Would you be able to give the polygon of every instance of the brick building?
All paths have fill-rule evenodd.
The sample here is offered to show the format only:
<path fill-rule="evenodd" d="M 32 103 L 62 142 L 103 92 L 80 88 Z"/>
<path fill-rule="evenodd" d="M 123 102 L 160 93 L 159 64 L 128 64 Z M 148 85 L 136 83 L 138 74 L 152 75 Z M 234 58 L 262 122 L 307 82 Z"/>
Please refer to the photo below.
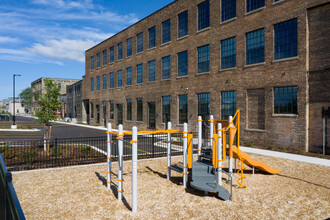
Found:
<path fill-rule="evenodd" d="M 139 129 L 164 129 L 167 121 L 171 121 L 175 129 L 181 129 L 184 122 L 188 122 L 190 131 L 196 131 L 198 114 L 206 120 L 211 113 L 217 119 L 226 119 L 239 108 L 241 112 L 241 140 L 246 143 L 251 142 L 263 145 L 276 145 L 308 150 L 319 145 L 319 119 L 322 106 L 329 106 L 330 102 L 328 89 L 330 60 L 329 41 L 330 14 L 329 1 L 319 0 L 177 0 L 86 51 L 85 75 L 83 79 L 83 120 L 101 124 L 108 122 L 122 123 L 127 130 L 136 124 Z"/>
<path fill-rule="evenodd" d="M 65 116 L 67 120 L 67 117 L 70 121 L 75 122 L 82 122 L 82 115 L 81 117 L 82 111 L 82 80 L 80 80 L 75 83 L 71 85 L 68 85 L 66 91 L 66 101 Z"/>

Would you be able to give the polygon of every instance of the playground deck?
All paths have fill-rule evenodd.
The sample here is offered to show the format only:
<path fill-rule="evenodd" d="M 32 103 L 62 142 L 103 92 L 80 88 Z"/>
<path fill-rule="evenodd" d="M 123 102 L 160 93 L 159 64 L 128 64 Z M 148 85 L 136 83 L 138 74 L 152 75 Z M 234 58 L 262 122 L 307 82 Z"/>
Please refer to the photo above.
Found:
<path fill-rule="evenodd" d="M 124 162 L 124 202 L 118 201 L 113 191 L 106 188 L 106 164 L 26 172 L 18 172 L 13 174 L 13 182 L 24 212 L 28 219 L 129 219 L 133 217 L 137 219 L 181 219 L 185 218 L 208 219 L 325 219 L 330 217 L 330 167 L 323 166 L 259 155 L 251 154 L 252 159 L 266 162 L 269 166 L 280 169 L 280 175 L 272 175 L 256 172 L 253 177 L 251 168 L 247 168 L 245 181 L 247 185 L 246 189 L 233 188 L 233 201 L 222 201 L 212 194 L 205 196 L 203 192 L 189 188 L 185 190 L 181 183 L 182 175 L 172 171 L 172 181 L 166 180 L 166 158 L 138 161 L 138 212 L 133 214 L 130 210 L 131 202 L 131 161 Z M 182 161 L 182 157 L 173 157 L 172 162 Z M 116 173 L 117 169 L 116 162 L 113 166 Z M 239 175 L 235 174 L 235 185 Z"/>

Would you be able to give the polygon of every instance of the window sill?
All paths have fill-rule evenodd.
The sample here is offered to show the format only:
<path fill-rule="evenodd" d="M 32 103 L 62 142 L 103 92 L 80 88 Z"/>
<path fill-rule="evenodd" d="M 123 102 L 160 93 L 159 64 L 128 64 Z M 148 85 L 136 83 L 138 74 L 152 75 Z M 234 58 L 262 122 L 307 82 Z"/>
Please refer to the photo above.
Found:
<path fill-rule="evenodd" d="M 111 63 L 109 63 L 109 65 L 113 65 L 115 63 L 113 62 Z"/>
<path fill-rule="evenodd" d="M 287 61 L 296 60 L 300 58 L 297 56 L 294 57 L 291 57 L 278 59 L 276 60 L 272 60 L 272 65 L 274 63 L 278 63 Z"/>
<path fill-rule="evenodd" d="M 260 62 L 262 63 L 256 63 L 252 64 L 244 65 L 244 68 L 257 67 L 258 66 L 265 65 L 265 62 Z"/>
<path fill-rule="evenodd" d="M 209 72 L 203 72 L 199 73 L 196 73 L 196 76 L 207 75 L 211 73 Z"/>
<path fill-rule="evenodd" d="M 126 122 L 132 123 L 132 120 L 126 120 Z"/>
<path fill-rule="evenodd" d="M 220 22 L 220 25 L 222 25 L 233 22 L 234 21 L 238 18 L 236 17 L 232 18 L 231 18 L 227 20 L 223 21 Z"/>
<path fill-rule="evenodd" d="M 126 85 L 126 87 L 132 87 L 132 85 Z"/>
<path fill-rule="evenodd" d="M 97 67 L 96 70 L 100 69 L 100 67 Z"/>
<path fill-rule="evenodd" d="M 143 82 L 139 83 L 136 83 L 137 86 L 140 85 L 144 84 L 143 83 Z"/>
<path fill-rule="evenodd" d="M 136 55 L 139 55 L 143 53 L 143 51 L 136 53 Z"/>
<path fill-rule="evenodd" d="M 273 0 L 272 6 L 277 5 L 284 2 L 286 0 L 282 0 L 275 2 Z"/>
<path fill-rule="evenodd" d="M 162 42 L 161 47 L 168 45 L 172 42 L 171 41 L 167 41 L 169 42 L 163 43 Z"/>
<path fill-rule="evenodd" d="M 244 16 L 248 16 L 248 15 L 256 13 L 265 9 L 266 8 L 264 5 L 263 7 L 256 9 L 252 11 L 248 12 L 245 13 Z"/>
<path fill-rule="evenodd" d="M 210 29 L 210 27 L 210 26 L 203 29 L 197 31 L 196 33 L 198 34 L 206 31 Z"/>
<path fill-rule="evenodd" d="M 178 41 L 188 38 L 188 33 L 187 35 L 180 37 L 177 38 L 177 42 Z"/>
<path fill-rule="evenodd" d="M 118 59 L 117 62 L 119 62 L 123 60 L 124 59 Z"/>
<path fill-rule="evenodd" d="M 101 67 L 106 67 L 108 65 L 106 64 L 105 64 Z"/>
<path fill-rule="evenodd" d="M 300 116 L 297 114 L 272 114 L 272 117 L 280 117 L 293 118 L 297 118 Z"/>
<path fill-rule="evenodd" d="M 172 79 L 170 78 L 166 79 L 161 79 L 161 83 L 163 81 L 170 81 Z"/>
<path fill-rule="evenodd" d="M 155 47 L 149 48 L 148 51 L 152 51 L 152 50 L 156 49 L 156 45 Z"/>
<path fill-rule="evenodd" d="M 140 123 L 141 124 L 145 122 L 141 121 L 136 121 L 136 123 Z"/>
<path fill-rule="evenodd" d="M 219 69 L 219 72 L 223 72 L 230 71 L 237 70 L 237 67 L 229 67 L 231 68 Z"/>
<path fill-rule="evenodd" d="M 177 79 L 183 79 L 188 77 L 188 73 L 187 75 L 181 76 L 177 76 L 176 80 Z"/>
<path fill-rule="evenodd" d="M 133 56 L 131 55 L 129 56 L 127 56 L 126 59 L 129 59 Z"/>
<path fill-rule="evenodd" d="M 267 132 L 263 129 L 252 129 L 246 128 L 248 129 L 244 129 L 244 131 L 249 132 L 255 132 L 262 133 Z"/>
<path fill-rule="evenodd" d="M 151 84 L 156 82 L 156 80 L 154 81 L 148 81 L 148 84 Z"/>

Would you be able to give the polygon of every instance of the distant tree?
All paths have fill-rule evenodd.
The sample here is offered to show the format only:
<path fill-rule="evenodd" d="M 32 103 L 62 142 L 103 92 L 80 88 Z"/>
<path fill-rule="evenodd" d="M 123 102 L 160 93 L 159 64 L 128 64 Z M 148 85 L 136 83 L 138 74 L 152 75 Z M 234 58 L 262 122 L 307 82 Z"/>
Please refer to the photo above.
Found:
<path fill-rule="evenodd" d="M 24 104 L 26 114 L 27 113 L 29 112 L 31 105 L 31 88 L 29 87 L 25 89 L 19 94 L 19 96 L 23 102 Z"/>
<path fill-rule="evenodd" d="M 50 131 L 51 121 L 57 119 L 56 113 L 59 108 L 61 107 L 61 103 L 59 100 L 60 90 L 57 86 L 57 84 L 53 81 L 45 78 L 44 82 L 45 84 L 44 88 L 46 92 L 43 94 L 34 94 L 35 99 L 39 107 L 37 111 L 36 112 L 37 119 L 34 120 L 39 124 L 43 124 L 45 128 L 44 139 L 44 150 L 47 151 L 49 147 L 47 144 L 46 139 L 51 136 L 50 135 Z"/>

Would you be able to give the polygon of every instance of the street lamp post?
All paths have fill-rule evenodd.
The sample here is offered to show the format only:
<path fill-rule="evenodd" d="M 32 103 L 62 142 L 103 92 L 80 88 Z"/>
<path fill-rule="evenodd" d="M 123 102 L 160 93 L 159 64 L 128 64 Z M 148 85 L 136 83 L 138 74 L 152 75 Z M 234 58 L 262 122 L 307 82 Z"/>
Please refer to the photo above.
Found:
<path fill-rule="evenodd" d="M 12 115 L 13 119 L 12 117 L 13 125 L 12 124 L 11 128 L 16 129 L 17 127 L 16 123 L 15 122 L 15 77 L 18 76 L 22 76 L 18 74 L 13 74 L 13 117 Z"/>

